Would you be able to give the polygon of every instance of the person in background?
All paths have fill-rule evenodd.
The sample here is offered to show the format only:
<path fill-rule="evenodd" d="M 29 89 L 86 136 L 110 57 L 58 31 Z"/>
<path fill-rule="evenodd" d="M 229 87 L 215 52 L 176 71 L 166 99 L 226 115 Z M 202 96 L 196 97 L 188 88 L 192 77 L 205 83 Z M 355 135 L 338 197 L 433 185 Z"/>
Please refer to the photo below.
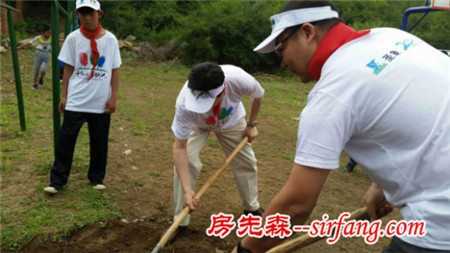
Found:
<path fill-rule="evenodd" d="M 349 162 L 347 164 L 344 169 L 346 170 L 344 171 L 351 172 L 352 172 L 357 165 L 357 163 L 351 158 L 349 158 Z"/>
<path fill-rule="evenodd" d="M 34 82 L 31 89 L 38 89 L 38 83 L 42 88 L 44 81 L 43 79 L 46 73 L 47 65 L 49 58 L 49 53 L 51 50 L 51 31 L 50 26 L 46 25 L 41 30 L 42 34 L 34 38 L 30 41 L 16 48 L 19 50 L 28 46 L 33 45 L 36 47 L 36 51 L 34 60 L 33 71 L 33 78 Z"/>

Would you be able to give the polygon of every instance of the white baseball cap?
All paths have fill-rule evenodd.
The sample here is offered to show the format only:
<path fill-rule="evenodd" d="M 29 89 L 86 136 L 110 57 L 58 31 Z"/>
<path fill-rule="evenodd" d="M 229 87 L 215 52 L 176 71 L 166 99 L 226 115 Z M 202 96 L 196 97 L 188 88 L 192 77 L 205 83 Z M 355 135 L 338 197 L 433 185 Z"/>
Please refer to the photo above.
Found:
<path fill-rule="evenodd" d="M 222 85 L 216 88 L 208 90 L 205 91 L 188 88 L 188 93 L 185 98 L 185 107 L 190 111 L 192 111 L 198 113 L 205 113 L 209 111 L 212 107 L 217 97 L 224 89 L 224 85 L 222 83 Z"/>
<path fill-rule="evenodd" d="M 224 84 L 225 80 L 225 76 L 223 71 L 221 67 L 217 64 L 212 62 L 204 62 L 199 64 L 198 64 L 190 71 L 187 83 L 186 82 L 187 89 L 185 97 L 185 107 L 190 111 L 198 113 L 205 113 L 211 109 L 217 97 L 225 88 Z"/>
<path fill-rule="evenodd" d="M 100 9 L 100 2 L 97 0 L 77 0 L 76 3 L 76 9 L 78 10 L 79 8 L 86 7 L 91 8 L 97 11 L 101 10 Z"/>
<path fill-rule="evenodd" d="M 275 46 L 275 39 L 287 28 L 305 23 L 328 19 L 333 18 L 338 18 L 338 14 L 337 11 L 332 10 L 330 6 L 319 7 L 307 8 L 292 10 L 280 13 L 271 17 L 270 18 L 272 25 L 272 31 L 270 36 L 268 37 L 253 50 L 260 53 L 269 53 L 273 51 Z"/>

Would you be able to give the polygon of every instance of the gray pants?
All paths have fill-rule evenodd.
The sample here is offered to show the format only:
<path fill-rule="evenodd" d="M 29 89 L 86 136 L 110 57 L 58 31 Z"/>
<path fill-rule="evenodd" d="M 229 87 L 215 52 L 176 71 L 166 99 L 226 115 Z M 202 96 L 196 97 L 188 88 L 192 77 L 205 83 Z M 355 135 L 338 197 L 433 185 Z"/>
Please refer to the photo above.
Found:
<path fill-rule="evenodd" d="M 257 160 L 249 142 L 243 148 L 230 163 L 230 167 L 234 175 L 237 185 L 239 194 L 242 202 L 242 206 L 245 211 L 254 211 L 260 208 L 258 200 L 257 165 Z M 199 157 L 200 151 L 207 141 L 210 131 L 202 130 L 194 126 L 190 134 L 188 141 L 187 148 L 189 163 L 189 170 L 192 190 L 194 190 L 196 185 L 197 179 L 202 167 L 202 163 Z M 242 133 L 246 126 L 246 121 L 242 120 L 238 125 L 229 129 L 214 133 L 227 156 L 232 153 L 235 148 L 242 141 Z M 174 169 L 174 192 L 175 210 L 174 221 L 182 213 L 184 205 L 184 195 L 181 184 L 175 168 Z M 190 215 L 188 215 L 180 225 L 185 226 L 189 225 Z"/>
<path fill-rule="evenodd" d="M 450 251 L 446 250 L 436 250 L 419 247 L 405 242 L 397 237 L 393 237 L 391 244 L 384 248 L 385 249 L 381 252 L 384 253 L 450 253 Z"/>
<path fill-rule="evenodd" d="M 44 76 L 46 72 L 47 64 L 47 63 L 49 59 L 49 51 L 37 50 L 36 51 L 34 62 L 34 66 L 33 75 L 34 80 L 37 80 L 39 76 L 40 77 Z"/>

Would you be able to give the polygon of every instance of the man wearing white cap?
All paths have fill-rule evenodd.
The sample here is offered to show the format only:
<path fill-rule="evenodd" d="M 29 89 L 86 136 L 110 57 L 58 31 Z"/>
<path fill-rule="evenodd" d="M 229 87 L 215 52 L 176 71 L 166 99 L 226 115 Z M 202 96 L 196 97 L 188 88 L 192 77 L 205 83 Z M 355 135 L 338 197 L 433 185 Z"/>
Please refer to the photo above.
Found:
<path fill-rule="evenodd" d="M 394 237 L 391 244 L 382 252 L 449 252 L 450 248 L 450 110 L 450 93 L 449 58 L 420 39 L 408 33 L 393 28 L 379 28 L 358 32 L 340 22 L 335 6 L 329 1 L 290 1 L 285 4 L 279 14 L 272 16 L 272 34 L 254 50 L 263 53 L 275 52 L 282 57 L 282 64 L 300 78 L 302 82 L 317 81 L 309 94 L 307 104 L 300 116 L 295 162 L 288 181 L 266 210 L 265 216 L 277 213 L 290 215 L 292 225 L 303 225 L 310 215 L 330 171 L 339 167 L 339 157 L 343 150 L 362 166 L 373 182 L 360 204 L 366 206 L 372 220 L 379 218 L 390 212 L 392 208 L 387 202 L 398 208 L 405 220 L 417 220 L 426 222 L 426 233 L 423 237 L 413 236 Z M 281 242 L 280 238 L 264 237 L 260 239 L 246 237 L 238 245 L 237 252 L 264 252 Z"/>
<path fill-rule="evenodd" d="M 198 200 L 194 198 L 194 189 L 202 164 L 199 157 L 200 150 L 205 144 L 211 131 L 214 132 L 224 152 L 229 155 L 245 136 L 251 142 L 258 134 L 256 121 L 263 97 L 264 91 L 256 79 L 240 68 L 232 65 L 220 65 L 210 62 L 205 62 L 194 66 L 189 75 L 189 79 L 182 88 L 176 102 L 176 111 L 172 126 L 172 130 L 175 136 L 175 140 L 173 148 L 173 154 L 175 166 L 174 177 L 175 220 L 186 205 L 192 212 L 196 209 Z M 263 212 L 258 201 L 257 170 L 256 159 L 250 143 L 248 143 L 231 162 L 230 166 L 235 177 L 245 214 L 250 213 L 261 216 Z M 243 96 L 251 96 L 251 108 L 249 118 L 245 120 L 246 112 L 241 101 Z M 189 216 L 181 223 L 179 231 L 185 229 L 189 222 Z"/>

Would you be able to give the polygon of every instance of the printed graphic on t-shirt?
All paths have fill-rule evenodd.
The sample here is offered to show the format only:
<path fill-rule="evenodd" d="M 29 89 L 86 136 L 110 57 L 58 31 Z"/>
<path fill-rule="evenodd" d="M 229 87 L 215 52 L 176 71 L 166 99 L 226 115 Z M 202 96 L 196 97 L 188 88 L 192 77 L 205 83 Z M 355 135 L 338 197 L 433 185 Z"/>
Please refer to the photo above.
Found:
<path fill-rule="evenodd" d="M 233 111 L 233 107 L 231 105 L 228 109 L 224 107 L 221 108 L 219 113 L 219 117 L 220 125 L 223 125 L 227 123 L 231 116 Z M 217 118 L 214 116 L 210 116 L 205 119 L 205 123 L 208 125 L 206 129 L 211 130 L 217 128 L 218 126 Z"/>
<path fill-rule="evenodd" d="M 90 76 L 93 63 L 93 54 L 91 53 L 88 58 L 88 54 L 84 52 L 83 52 L 79 54 L 79 60 L 80 64 L 84 67 L 77 68 L 75 71 L 75 75 L 80 78 L 86 78 L 86 79 Z M 108 71 L 107 70 L 102 68 L 105 63 L 106 60 L 105 56 L 103 56 L 99 55 L 93 77 L 91 77 L 95 80 L 106 80 Z M 88 67 L 89 62 L 90 63 L 90 67 Z"/>
<path fill-rule="evenodd" d="M 36 48 L 40 50 L 49 52 L 51 49 L 51 37 L 50 37 L 45 40 L 44 40 L 42 36 L 36 36 L 31 42 L 32 44 L 36 46 Z"/>
<path fill-rule="evenodd" d="M 386 53 L 379 59 L 378 60 L 372 59 L 366 66 L 373 70 L 373 74 L 377 75 L 391 62 L 397 57 L 401 55 L 401 53 L 408 50 L 411 45 L 415 46 L 414 42 L 416 42 L 412 39 L 405 39 L 402 41 L 396 42 L 395 45 L 396 47 Z"/>

